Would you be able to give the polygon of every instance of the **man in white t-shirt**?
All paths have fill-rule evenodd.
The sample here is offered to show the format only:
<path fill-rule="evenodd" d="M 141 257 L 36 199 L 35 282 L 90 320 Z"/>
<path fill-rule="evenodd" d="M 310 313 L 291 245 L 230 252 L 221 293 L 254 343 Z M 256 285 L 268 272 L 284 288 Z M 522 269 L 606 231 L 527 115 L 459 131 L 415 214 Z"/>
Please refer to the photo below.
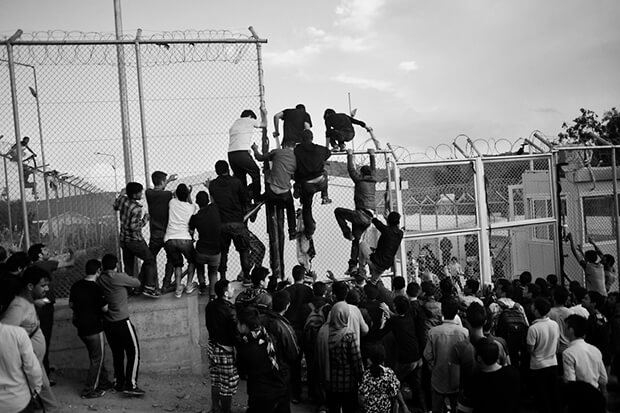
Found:
<path fill-rule="evenodd" d="M 551 308 L 551 304 L 547 299 L 539 297 L 535 299 L 533 306 L 533 311 L 536 318 L 528 330 L 526 341 L 528 349 L 530 353 L 530 373 L 532 381 L 532 388 L 534 389 L 540 412 L 545 413 L 555 411 L 558 402 L 559 390 L 556 382 L 557 374 L 557 361 L 556 354 L 559 344 L 560 330 L 558 324 L 549 318 L 548 314 Z"/>
<path fill-rule="evenodd" d="M 183 287 L 181 283 L 183 265 L 184 263 L 183 258 L 184 256 L 188 263 L 187 282 L 185 292 L 188 294 L 192 293 L 196 288 L 193 282 L 194 270 L 195 270 L 194 263 L 195 252 L 193 244 L 193 240 L 189 228 L 189 223 L 190 219 L 197 211 L 196 205 L 192 204 L 190 196 L 191 190 L 186 184 L 179 184 L 175 192 L 176 198 L 171 199 L 169 203 L 169 214 L 168 223 L 164 239 L 164 247 L 167 254 L 168 261 L 173 265 L 176 283 L 175 297 L 180 298 L 183 292 Z"/>
<path fill-rule="evenodd" d="M 258 121 L 256 115 L 253 111 L 248 109 L 243 111 L 240 118 L 234 122 L 229 131 L 229 135 L 228 160 L 234 176 L 242 181 L 244 188 L 248 188 L 247 175 L 249 175 L 252 182 L 249 188 L 249 194 L 248 198 L 258 202 L 261 193 L 260 172 L 259 168 L 252 158 L 250 151 L 253 141 L 254 132 L 256 128 L 266 128 L 266 112 L 261 110 L 261 122 Z"/>

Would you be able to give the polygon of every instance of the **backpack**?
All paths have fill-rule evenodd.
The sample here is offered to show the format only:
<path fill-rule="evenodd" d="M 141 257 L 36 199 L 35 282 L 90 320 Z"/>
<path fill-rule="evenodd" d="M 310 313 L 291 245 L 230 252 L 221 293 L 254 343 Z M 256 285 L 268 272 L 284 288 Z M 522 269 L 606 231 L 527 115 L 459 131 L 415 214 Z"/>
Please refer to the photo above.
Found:
<path fill-rule="evenodd" d="M 316 308 L 313 303 L 307 303 L 311 310 L 305 321 L 302 336 L 302 344 L 304 351 L 311 351 L 314 347 L 319 330 L 323 325 L 326 321 L 326 319 L 323 311 L 324 307 L 329 304 L 322 305 L 322 307 Z"/>
<path fill-rule="evenodd" d="M 497 321 L 496 330 L 496 335 L 505 339 L 507 343 L 508 347 L 512 351 L 524 345 L 525 346 L 528 328 L 528 324 L 519 304 L 515 303 L 512 307 L 508 307 L 504 304 L 500 302 L 499 304 L 502 309 Z"/>

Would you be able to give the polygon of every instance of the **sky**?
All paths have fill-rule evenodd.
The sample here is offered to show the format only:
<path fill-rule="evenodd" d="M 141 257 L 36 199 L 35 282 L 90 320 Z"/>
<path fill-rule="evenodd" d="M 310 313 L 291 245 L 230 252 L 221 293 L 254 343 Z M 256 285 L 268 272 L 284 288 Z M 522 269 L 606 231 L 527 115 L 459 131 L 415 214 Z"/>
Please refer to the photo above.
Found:
<path fill-rule="evenodd" d="M 557 135 L 563 122 L 573 120 L 582 106 L 600 113 L 620 104 L 620 2 L 613 0 L 591 2 L 571 0 L 520 1 L 316 0 L 311 1 L 277 0 L 256 1 L 154 0 L 133 0 L 121 2 L 124 33 L 134 33 L 138 27 L 151 32 L 191 29 L 228 29 L 245 33 L 250 25 L 269 42 L 263 47 L 267 110 L 272 114 L 302 102 L 313 116 L 316 129 L 323 133 L 321 118 L 324 109 L 330 107 L 339 112 L 348 112 L 348 92 L 359 117 L 373 127 L 379 139 L 420 152 L 440 144 L 450 144 L 459 133 L 482 139 L 527 137 L 536 129 L 549 136 Z M 114 32 L 113 1 L 53 0 L 1 0 L 0 34 L 7 36 L 19 28 L 27 32 L 53 29 Z M 358 136 L 366 133 L 359 128 Z"/>

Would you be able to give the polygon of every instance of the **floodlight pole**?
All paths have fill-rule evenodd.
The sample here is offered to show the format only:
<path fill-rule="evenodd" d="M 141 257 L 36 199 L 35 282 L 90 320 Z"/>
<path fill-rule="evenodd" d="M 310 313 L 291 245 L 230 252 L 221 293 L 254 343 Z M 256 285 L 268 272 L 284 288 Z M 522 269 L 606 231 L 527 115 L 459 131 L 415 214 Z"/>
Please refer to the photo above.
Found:
<path fill-rule="evenodd" d="M 116 44 L 119 84 L 121 119 L 124 167 L 125 173 L 125 179 L 127 183 L 133 181 L 133 162 L 131 140 L 129 118 L 127 87 L 127 82 L 125 68 L 125 61 L 124 46 L 121 44 Z M 114 11 L 116 39 L 121 41 L 123 32 L 122 25 L 121 4 L 119 0 L 114 0 Z"/>

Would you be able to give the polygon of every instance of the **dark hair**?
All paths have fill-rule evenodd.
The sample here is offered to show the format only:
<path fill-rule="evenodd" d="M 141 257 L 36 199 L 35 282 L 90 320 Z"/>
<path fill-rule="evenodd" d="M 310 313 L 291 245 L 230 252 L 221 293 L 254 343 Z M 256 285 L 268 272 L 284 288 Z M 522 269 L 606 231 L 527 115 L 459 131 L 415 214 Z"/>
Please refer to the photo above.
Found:
<path fill-rule="evenodd" d="M 582 301 L 585 297 L 587 295 L 587 291 L 584 287 L 580 286 L 578 286 L 573 290 L 573 294 L 575 298 L 575 299 L 578 303 Z"/>
<path fill-rule="evenodd" d="M 549 285 L 547 281 L 543 278 L 540 277 L 536 279 L 534 283 L 540 288 L 540 295 L 547 297 L 549 296 Z"/>
<path fill-rule="evenodd" d="M 369 165 L 364 165 L 360 168 L 360 172 L 363 176 L 367 176 L 371 175 L 372 171 Z"/>
<path fill-rule="evenodd" d="M 608 267 L 612 267 L 615 263 L 615 258 L 613 255 L 609 254 L 604 254 L 603 256 L 604 264 Z"/>
<path fill-rule="evenodd" d="M 237 314 L 237 318 L 239 323 L 247 326 L 251 330 L 256 330 L 260 325 L 260 315 L 258 311 L 255 307 L 251 306 L 243 307 L 238 309 Z"/>
<path fill-rule="evenodd" d="M 45 248 L 45 245 L 41 243 L 37 243 L 32 245 L 31 245 L 29 249 L 28 250 L 28 255 L 31 261 L 32 262 L 36 262 L 39 258 L 39 256 L 42 252 L 43 248 Z"/>
<path fill-rule="evenodd" d="M 360 297 L 359 293 L 354 289 L 350 289 L 347 293 L 346 300 L 345 300 L 348 304 L 352 305 L 359 306 L 361 300 Z"/>
<path fill-rule="evenodd" d="M 242 118 L 246 118 L 248 117 L 253 119 L 257 119 L 255 112 L 249 109 L 245 109 L 247 110 L 243 110 L 240 117 Z"/>
<path fill-rule="evenodd" d="M 321 281 L 318 281 L 313 284 L 312 289 L 313 287 L 313 295 L 316 297 L 323 297 L 327 291 L 327 287 L 325 283 Z"/>
<path fill-rule="evenodd" d="M 103 270 L 116 270 L 118 262 L 118 260 L 116 256 L 112 254 L 105 254 L 102 259 L 101 261 Z"/>
<path fill-rule="evenodd" d="M 547 274 L 546 280 L 550 286 L 556 286 L 558 283 L 558 278 L 556 274 L 549 274 L 548 276 Z"/>
<path fill-rule="evenodd" d="M 569 293 L 567 289 L 565 287 L 559 286 L 554 290 L 553 295 L 553 297 L 555 305 L 565 305 L 569 297 Z"/>
<path fill-rule="evenodd" d="M 379 298 L 380 292 L 378 286 L 370 283 L 367 283 L 363 288 L 365 293 L 368 300 L 375 300 Z"/>
<path fill-rule="evenodd" d="M 323 118 L 326 119 L 331 116 L 337 113 L 332 109 L 329 108 L 324 111 L 324 113 Z"/>
<path fill-rule="evenodd" d="M 224 160 L 218 160 L 215 164 L 215 171 L 218 176 L 223 175 L 229 174 L 229 167 L 228 163 Z"/>
<path fill-rule="evenodd" d="M 301 132 L 301 141 L 305 143 L 309 143 L 313 141 L 313 134 L 311 130 L 307 129 L 306 129 Z"/>
<path fill-rule="evenodd" d="M 292 276 L 294 281 L 299 281 L 303 280 L 304 277 L 306 272 L 305 267 L 301 265 L 297 265 L 293 267 L 292 272 Z"/>
<path fill-rule="evenodd" d="M 448 297 L 442 301 L 442 314 L 446 320 L 453 320 L 457 314 L 459 306 L 458 300 L 454 297 Z"/>
<path fill-rule="evenodd" d="M 497 282 L 499 286 L 501 286 L 502 291 L 508 299 L 513 297 L 514 289 L 511 283 L 506 279 L 501 279 L 497 280 Z"/>
<path fill-rule="evenodd" d="M 467 279 L 465 285 L 466 287 L 472 291 L 472 293 L 474 293 L 478 292 L 480 285 L 479 281 L 475 279 Z"/>
<path fill-rule="evenodd" d="M 374 378 L 379 378 L 382 374 L 382 370 L 381 365 L 385 362 L 386 354 L 384 346 L 381 344 L 376 344 L 368 348 L 368 358 L 371 360 L 372 364 L 369 369 L 371 374 Z"/>
<path fill-rule="evenodd" d="M 175 191 L 176 196 L 178 200 L 184 202 L 188 201 L 188 200 L 190 193 L 188 186 L 182 183 L 177 186 L 177 187 Z"/>
<path fill-rule="evenodd" d="M 284 310 L 291 302 L 291 298 L 289 292 L 285 290 L 281 290 L 276 292 L 273 296 L 273 300 L 272 305 L 273 311 L 278 312 L 278 313 Z"/>
<path fill-rule="evenodd" d="M 30 259 L 27 253 L 22 251 L 18 251 L 13 254 L 8 258 L 6 262 L 6 266 L 7 270 L 11 272 L 15 272 L 22 268 L 26 268 L 30 263 Z"/>
<path fill-rule="evenodd" d="M 473 328 L 479 328 L 483 327 L 487 319 L 487 314 L 485 308 L 480 303 L 476 302 L 472 302 L 469 306 L 466 311 L 466 319 Z"/>
<path fill-rule="evenodd" d="M 541 289 L 538 285 L 533 283 L 530 283 L 525 286 L 528 290 L 528 291 L 532 296 L 532 298 L 536 298 L 540 296 L 541 294 Z"/>
<path fill-rule="evenodd" d="M 580 315 L 574 314 L 570 314 L 565 320 L 566 329 L 573 328 L 575 336 L 581 338 L 585 337 L 587 329 L 588 320 Z"/>
<path fill-rule="evenodd" d="M 584 257 L 587 262 L 594 263 L 598 260 L 598 254 L 593 250 L 592 250 L 585 251 L 584 256 Z"/>
<path fill-rule="evenodd" d="M 0 262 L 5 262 L 7 258 L 7 250 L 2 246 L 0 246 Z"/>
<path fill-rule="evenodd" d="M 196 202 L 199 207 L 202 208 L 209 204 L 209 196 L 207 192 L 205 191 L 199 191 L 196 195 Z"/>
<path fill-rule="evenodd" d="M 220 298 L 224 297 L 225 294 L 228 289 L 229 285 L 229 281 L 225 279 L 220 279 L 215 283 L 214 287 L 214 291 L 217 297 Z"/>
<path fill-rule="evenodd" d="M 601 311 L 603 308 L 605 303 L 606 297 L 595 291 L 589 291 L 588 294 L 592 303 L 596 308 L 597 310 Z"/>
<path fill-rule="evenodd" d="M 126 195 L 129 199 L 133 199 L 135 195 L 136 195 L 142 191 L 143 191 L 143 185 L 137 182 L 130 182 L 126 184 Z"/>
<path fill-rule="evenodd" d="M 486 365 L 492 365 L 498 361 L 499 357 L 499 346 L 495 340 L 484 337 L 484 338 L 479 339 L 475 346 L 476 354 L 482 361 Z"/>
<path fill-rule="evenodd" d="M 529 271 L 525 271 L 520 274 L 519 279 L 522 285 L 525 285 L 532 282 L 532 275 Z"/>
<path fill-rule="evenodd" d="M 423 281 L 421 284 L 421 289 L 425 296 L 434 296 L 435 294 L 435 286 L 432 281 Z"/>
<path fill-rule="evenodd" d="M 306 109 L 304 104 L 297 104 L 295 107 L 295 109 L 301 109 L 305 111 Z"/>
<path fill-rule="evenodd" d="M 407 285 L 407 287 L 406 292 L 409 297 L 414 298 L 419 296 L 421 290 L 420 285 L 416 282 L 412 282 Z"/>
<path fill-rule="evenodd" d="M 156 171 L 151 174 L 151 177 L 153 185 L 159 185 L 164 183 L 167 177 L 166 173 L 162 171 Z"/>
<path fill-rule="evenodd" d="M 541 297 L 539 297 L 534 300 L 534 307 L 538 312 L 541 316 L 546 316 L 549 312 L 551 308 L 551 305 L 548 299 Z"/>
<path fill-rule="evenodd" d="M 24 272 L 21 278 L 21 286 L 23 290 L 30 284 L 36 285 L 43 279 L 51 279 L 49 272 L 37 266 L 29 266 Z"/>
<path fill-rule="evenodd" d="M 388 215 L 386 220 L 388 225 L 393 226 L 398 226 L 400 222 L 401 216 L 398 212 L 394 211 L 393 211 L 388 214 Z"/>
<path fill-rule="evenodd" d="M 344 282 L 340 281 L 336 281 L 332 286 L 332 292 L 335 296 L 337 301 L 341 301 L 345 300 L 349 289 L 348 285 Z"/>
<path fill-rule="evenodd" d="M 443 297 L 445 298 L 454 295 L 454 285 L 451 279 L 449 278 L 445 278 L 440 281 L 439 286 L 440 289 Z"/>
<path fill-rule="evenodd" d="M 95 259 L 91 259 L 86 262 L 85 267 L 85 274 L 88 275 L 92 275 L 96 273 L 100 268 L 101 270 L 101 263 L 99 260 Z"/>
<path fill-rule="evenodd" d="M 254 287 L 258 287 L 261 283 L 261 282 L 265 280 L 270 271 L 266 268 L 259 265 L 254 267 L 251 272 L 250 278 Z"/>
<path fill-rule="evenodd" d="M 410 303 L 408 299 L 406 297 L 402 296 L 396 296 L 394 300 L 394 306 L 397 314 L 402 315 L 406 314 L 408 312 L 410 308 Z"/>
<path fill-rule="evenodd" d="M 394 277 L 392 285 L 395 291 L 396 290 L 401 290 L 401 289 L 405 288 L 405 281 L 404 277 L 400 276 L 395 276 L 397 277 Z"/>
<path fill-rule="evenodd" d="M 581 287 L 581 285 L 578 281 L 574 281 L 574 280 L 569 282 L 569 287 L 568 287 L 570 292 L 574 292 L 575 289 Z"/>

